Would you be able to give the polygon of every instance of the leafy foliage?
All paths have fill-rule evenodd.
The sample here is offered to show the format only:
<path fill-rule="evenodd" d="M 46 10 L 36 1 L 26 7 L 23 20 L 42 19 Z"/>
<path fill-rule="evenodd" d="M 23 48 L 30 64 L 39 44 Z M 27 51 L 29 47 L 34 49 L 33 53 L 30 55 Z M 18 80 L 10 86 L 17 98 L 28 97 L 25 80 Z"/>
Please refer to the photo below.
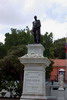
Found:
<path fill-rule="evenodd" d="M 54 63 L 54 62 L 50 60 L 51 62 L 49 66 L 47 67 L 46 68 L 46 80 L 49 80 L 51 71 L 52 71 L 52 66 Z"/>
<path fill-rule="evenodd" d="M 4 89 L 8 90 L 7 86 L 10 84 L 10 86 L 12 86 L 11 83 L 12 80 L 14 82 L 18 80 L 20 82 L 17 84 L 17 88 L 15 88 L 16 93 L 19 97 L 21 95 L 22 85 L 21 85 L 23 82 L 23 73 L 24 73 L 23 69 L 24 67 L 20 62 L 18 58 L 19 57 L 24 55 L 25 53 L 26 55 L 27 50 L 26 46 L 22 45 L 17 45 L 19 46 L 14 46 L 9 50 L 8 51 L 7 56 L 6 56 L 2 59 L 0 61 L 0 90 L 3 89 Z M 11 90 L 12 88 L 9 90 L 11 92 L 11 95 L 13 95 L 11 91 L 13 90 Z M 5 83 L 7 80 L 7 84 Z"/>
<path fill-rule="evenodd" d="M 47 58 L 53 57 L 53 51 L 51 52 L 50 53 L 51 49 L 52 45 L 53 47 L 53 33 L 50 33 L 50 35 L 47 31 L 44 35 L 45 36 L 41 36 L 43 37 L 43 42 L 42 43 L 45 48 L 44 55 L 45 56 L 49 57 Z"/>
<path fill-rule="evenodd" d="M 65 38 L 60 39 L 56 40 L 54 42 L 54 47 L 53 45 L 54 51 L 54 57 L 57 58 L 61 59 L 65 59 L 65 54 L 66 56 L 65 51 Z"/>
<path fill-rule="evenodd" d="M 6 48 L 4 44 L 0 42 L 0 59 L 7 55 L 7 53 Z"/>
<path fill-rule="evenodd" d="M 12 47 L 13 46 L 22 45 L 20 44 L 25 45 L 26 45 L 32 42 L 33 44 L 33 34 L 32 36 L 31 32 L 27 26 L 25 31 L 25 29 L 23 30 L 19 30 L 11 28 L 11 34 L 7 33 L 5 35 L 6 39 L 5 37 L 5 45 L 6 45 L 8 49 Z"/>
<path fill-rule="evenodd" d="M 24 45 L 16 45 L 18 46 L 13 46 L 12 48 L 8 50 L 7 55 L 14 55 L 20 57 L 27 53 L 27 47 Z"/>
<path fill-rule="evenodd" d="M 18 59 L 19 58 L 13 55 L 11 55 L 9 56 L 4 57 L 4 59 L 0 60 L 1 70 L 2 76 L 2 80 L 4 78 L 6 80 L 15 80 L 19 79 L 21 70 L 22 70 L 23 66 Z M 20 67 L 19 68 L 19 66 L 20 66 Z"/>

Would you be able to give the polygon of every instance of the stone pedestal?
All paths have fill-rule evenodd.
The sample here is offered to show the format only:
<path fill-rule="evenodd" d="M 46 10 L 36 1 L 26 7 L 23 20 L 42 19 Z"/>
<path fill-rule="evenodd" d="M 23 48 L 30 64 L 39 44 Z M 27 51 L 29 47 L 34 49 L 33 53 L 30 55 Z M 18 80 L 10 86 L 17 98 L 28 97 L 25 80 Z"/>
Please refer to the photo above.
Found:
<path fill-rule="evenodd" d="M 40 44 L 33 44 L 35 45 L 31 44 L 30 46 L 30 44 L 26 47 L 28 47 L 28 54 L 33 54 L 31 53 L 38 54 L 40 57 L 40 55 L 43 56 L 43 51 L 46 49 Z"/>
<path fill-rule="evenodd" d="M 64 83 L 63 81 L 64 77 L 63 75 L 60 71 L 59 78 L 59 82 L 58 95 L 58 100 L 65 100 L 65 96 Z"/>
<path fill-rule="evenodd" d="M 23 65 L 24 63 L 25 68 L 24 66 L 24 77 L 23 90 L 22 95 L 20 99 L 20 100 L 24 100 L 22 99 L 27 100 L 25 99 L 30 100 L 35 99 L 33 100 L 38 99 L 36 100 L 41 99 L 47 100 L 46 94 L 45 83 L 45 69 L 48 65 L 49 67 L 50 62 L 48 58 L 47 57 L 43 57 L 43 53 L 44 47 L 40 44 L 30 44 L 26 47 L 28 47 L 28 53 L 25 55 L 19 58 L 20 61 Z M 51 100 L 53 100 L 52 98 Z"/>
<path fill-rule="evenodd" d="M 65 90 L 60 89 L 59 91 L 58 89 L 58 100 L 65 100 Z"/>

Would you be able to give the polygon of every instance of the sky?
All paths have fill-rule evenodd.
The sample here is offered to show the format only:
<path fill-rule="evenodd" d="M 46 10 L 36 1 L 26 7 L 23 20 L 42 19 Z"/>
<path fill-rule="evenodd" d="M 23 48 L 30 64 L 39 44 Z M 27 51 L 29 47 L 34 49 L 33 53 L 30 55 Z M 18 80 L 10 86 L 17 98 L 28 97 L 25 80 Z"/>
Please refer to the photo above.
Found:
<path fill-rule="evenodd" d="M 11 27 L 12 28 L 23 29 L 27 26 L 31 29 L 32 29 L 32 23 L 34 20 L 34 16 L 36 15 L 41 22 L 41 34 L 45 34 L 45 32 L 50 32 L 48 33 L 52 32 L 53 34 L 53 38 L 54 40 L 59 39 L 65 37 L 66 37 L 67 33 L 67 0 L 0 0 L 0 42 L 3 42 L 4 44 L 5 34 L 6 33 L 10 32 Z"/>

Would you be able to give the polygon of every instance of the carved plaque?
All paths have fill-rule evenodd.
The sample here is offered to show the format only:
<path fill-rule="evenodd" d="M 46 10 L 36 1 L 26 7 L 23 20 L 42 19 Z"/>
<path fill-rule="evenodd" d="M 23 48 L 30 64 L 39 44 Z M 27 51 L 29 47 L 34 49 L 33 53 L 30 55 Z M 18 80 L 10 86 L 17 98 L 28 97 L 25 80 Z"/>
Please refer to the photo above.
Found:
<path fill-rule="evenodd" d="M 24 81 L 24 89 L 25 93 L 27 93 L 30 94 L 28 93 L 32 94 L 36 94 L 34 93 L 38 94 L 42 93 L 42 72 L 40 71 L 25 71 L 25 75 L 24 78 L 25 76 Z"/>

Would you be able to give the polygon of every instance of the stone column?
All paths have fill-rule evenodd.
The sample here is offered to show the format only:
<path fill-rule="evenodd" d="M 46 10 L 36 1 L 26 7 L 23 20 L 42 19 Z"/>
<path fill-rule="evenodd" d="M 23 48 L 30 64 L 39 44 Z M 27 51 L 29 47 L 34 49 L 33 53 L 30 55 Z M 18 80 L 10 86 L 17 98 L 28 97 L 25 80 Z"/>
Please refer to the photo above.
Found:
<path fill-rule="evenodd" d="M 42 99 L 46 100 L 47 97 L 46 96 L 45 80 L 45 69 L 48 65 L 49 67 L 50 62 L 48 58 L 43 56 L 44 47 L 40 44 L 30 44 L 26 47 L 28 47 L 28 53 L 25 55 L 19 58 L 20 61 L 23 65 L 24 63 L 24 77 L 23 90 L 22 95 L 20 99 L 20 100 L 24 100 L 23 99 L 25 100 L 28 99 L 26 100 L 35 99 L 33 100 L 38 99 Z"/>
<path fill-rule="evenodd" d="M 64 84 L 63 79 L 64 77 L 62 73 L 60 73 L 59 78 L 59 82 L 58 95 L 58 100 L 65 100 L 65 95 Z"/>
<path fill-rule="evenodd" d="M 58 100 L 65 100 L 65 90 L 60 90 L 62 89 L 58 90 Z"/>

